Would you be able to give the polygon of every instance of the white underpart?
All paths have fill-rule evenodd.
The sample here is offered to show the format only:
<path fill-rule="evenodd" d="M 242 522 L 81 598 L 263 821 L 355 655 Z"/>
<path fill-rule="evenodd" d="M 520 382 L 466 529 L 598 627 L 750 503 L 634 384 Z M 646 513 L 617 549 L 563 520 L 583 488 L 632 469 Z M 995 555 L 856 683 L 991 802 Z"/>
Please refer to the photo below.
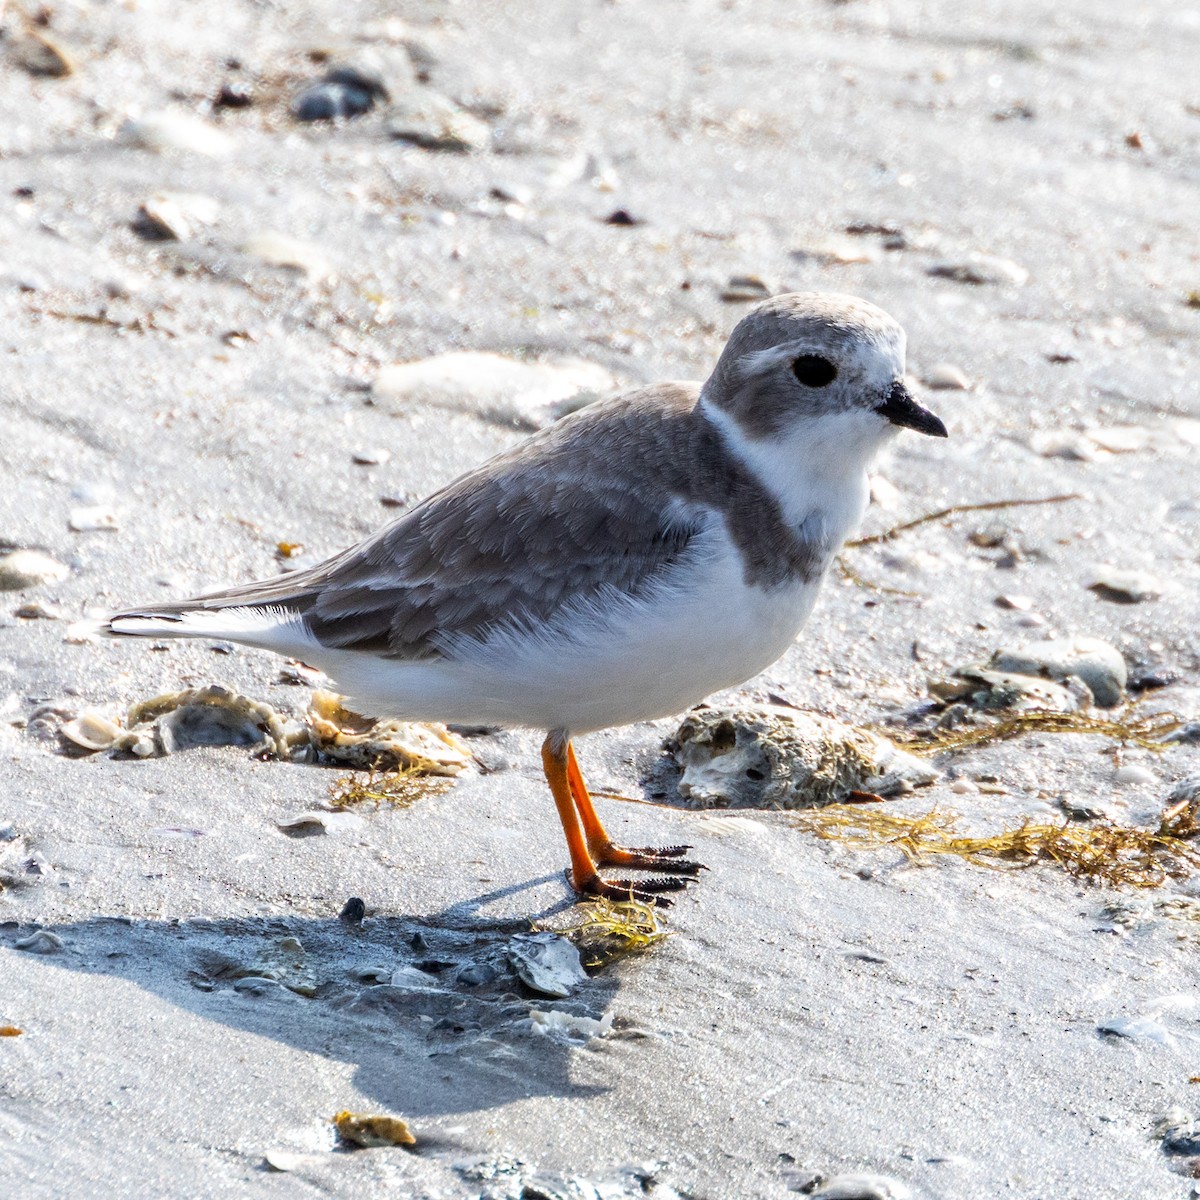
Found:
<path fill-rule="evenodd" d="M 712 692 L 739 683 L 769 666 L 787 649 L 812 609 L 818 585 L 801 581 L 768 590 L 745 584 L 743 562 L 719 515 L 711 513 L 706 530 L 695 539 L 696 554 L 643 598 L 634 599 L 614 593 L 595 601 L 570 607 L 551 624 L 536 629 L 509 627 L 481 642 L 467 638 L 447 648 L 451 658 L 408 662 L 348 651 L 313 650 L 307 659 L 330 674 L 360 710 L 410 718 L 568 730 L 575 734 L 677 713 Z"/>

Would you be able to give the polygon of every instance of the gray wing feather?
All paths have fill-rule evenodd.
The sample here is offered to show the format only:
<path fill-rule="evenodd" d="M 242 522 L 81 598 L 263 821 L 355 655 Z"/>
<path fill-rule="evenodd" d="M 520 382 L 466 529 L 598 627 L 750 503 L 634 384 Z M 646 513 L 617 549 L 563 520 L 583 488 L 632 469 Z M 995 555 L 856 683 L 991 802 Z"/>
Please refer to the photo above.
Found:
<path fill-rule="evenodd" d="M 698 508 L 682 516 L 678 474 L 670 460 L 680 448 L 675 434 L 694 423 L 695 390 L 681 385 L 660 385 L 570 417 L 534 439 L 463 476 L 366 541 L 309 570 L 199 598 L 192 606 L 206 608 L 276 606 L 300 613 L 314 636 L 326 646 L 374 652 L 405 659 L 436 657 L 448 641 L 485 635 L 507 624 L 548 621 L 566 605 L 612 591 L 637 595 L 680 561 L 703 521 Z"/>

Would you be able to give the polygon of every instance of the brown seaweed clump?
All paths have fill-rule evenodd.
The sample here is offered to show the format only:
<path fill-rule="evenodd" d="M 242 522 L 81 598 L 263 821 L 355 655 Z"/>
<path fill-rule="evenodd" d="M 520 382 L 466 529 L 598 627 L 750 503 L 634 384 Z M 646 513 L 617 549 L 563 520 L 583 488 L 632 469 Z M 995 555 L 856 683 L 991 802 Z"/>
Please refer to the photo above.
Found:
<path fill-rule="evenodd" d="M 1200 848 L 1169 832 L 1100 822 L 1086 825 L 1025 820 L 1020 825 L 988 835 L 974 836 L 962 833 L 957 815 L 936 808 L 917 816 L 897 815 L 875 806 L 837 805 L 794 815 L 794 820 L 820 837 L 864 849 L 897 848 L 912 862 L 923 862 L 932 856 L 951 855 L 984 867 L 1029 867 L 1043 862 L 1056 865 L 1075 878 L 1088 882 L 1148 888 L 1185 876 L 1191 868 L 1200 867 Z"/>
<path fill-rule="evenodd" d="M 615 901 L 600 898 L 574 906 L 571 912 L 579 918 L 573 925 L 553 927 L 539 923 L 534 928 L 540 932 L 553 932 L 569 939 L 579 952 L 581 964 L 587 971 L 596 972 L 631 954 L 643 953 L 671 935 L 662 925 L 662 920 L 655 907 L 637 900 Z"/>

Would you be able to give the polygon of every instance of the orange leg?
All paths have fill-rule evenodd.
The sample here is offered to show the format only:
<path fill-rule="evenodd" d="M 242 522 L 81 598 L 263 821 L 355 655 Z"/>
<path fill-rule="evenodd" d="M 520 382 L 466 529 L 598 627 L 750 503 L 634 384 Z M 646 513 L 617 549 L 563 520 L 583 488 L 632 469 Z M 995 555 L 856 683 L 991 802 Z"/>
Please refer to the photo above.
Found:
<path fill-rule="evenodd" d="M 572 796 L 576 805 L 591 858 L 599 866 L 618 866 L 664 870 L 668 872 L 693 875 L 698 874 L 701 865 L 683 858 L 691 846 L 681 845 L 657 848 L 623 848 L 613 842 L 598 817 L 578 764 L 572 742 L 566 744 L 567 774 Z"/>
<path fill-rule="evenodd" d="M 635 883 L 630 880 L 605 881 L 600 876 L 589 849 L 588 840 L 581 825 L 570 781 L 571 753 L 569 739 L 560 733 L 552 732 L 547 737 L 542 748 L 543 766 L 565 834 L 571 861 L 569 879 L 575 890 L 586 895 L 602 896 L 614 900 L 636 899 L 665 904 L 669 902 L 659 893 L 681 889 L 687 885 L 685 879 L 651 879 Z M 603 831 L 593 811 L 591 815 L 596 827 Z"/>

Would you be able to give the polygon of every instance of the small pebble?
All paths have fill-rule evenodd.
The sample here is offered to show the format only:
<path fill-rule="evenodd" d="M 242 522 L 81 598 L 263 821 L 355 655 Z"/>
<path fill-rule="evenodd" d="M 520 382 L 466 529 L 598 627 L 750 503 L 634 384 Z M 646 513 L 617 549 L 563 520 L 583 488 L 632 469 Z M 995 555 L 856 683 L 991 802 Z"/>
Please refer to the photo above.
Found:
<path fill-rule="evenodd" d="M 373 466 L 386 464 L 391 459 L 391 453 L 386 449 L 366 449 L 354 452 L 351 460 L 356 464 L 366 466 Z"/>
<path fill-rule="evenodd" d="M 1161 597 L 1164 585 L 1158 578 L 1146 572 L 1134 570 L 1123 570 L 1105 565 L 1097 569 L 1088 587 L 1101 598 L 1115 603 L 1130 604 L 1143 602 Z"/>
<path fill-rule="evenodd" d="M 930 388 L 936 390 L 944 390 L 965 391 L 971 389 L 971 382 L 964 372 L 956 366 L 946 363 L 939 363 L 930 368 L 924 378 L 925 384 Z"/>
<path fill-rule="evenodd" d="M 950 787 L 952 792 L 962 795 L 969 795 L 978 794 L 979 790 L 978 786 L 971 780 L 964 778 L 958 778 L 951 783 Z"/>
<path fill-rule="evenodd" d="M 248 81 L 240 80 L 232 80 L 223 82 L 213 102 L 215 108 L 241 109 L 252 106 L 255 102 L 255 95 L 253 87 Z"/>
<path fill-rule="evenodd" d="M 193 236 L 196 226 L 210 224 L 215 221 L 220 209 L 215 199 L 203 195 L 165 192 L 153 195 L 140 206 L 131 226 L 136 234 L 146 240 L 186 240 Z"/>
<path fill-rule="evenodd" d="M 333 80 L 328 78 L 306 89 L 293 100 L 291 108 L 292 115 L 301 122 L 352 118 L 366 113 L 375 105 L 375 97 L 369 91 L 350 83 Z"/>
<path fill-rule="evenodd" d="M 339 913 L 339 920 L 349 925 L 360 925 L 364 919 L 366 911 L 364 901 L 358 897 L 350 897 L 346 902 Z"/>
<path fill-rule="evenodd" d="M 37 550 L 16 550 L 0 556 L 0 591 L 14 591 L 63 581 L 70 575 L 70 568 Z"/>
<path fill-rule="evenodd" d="M 1034 601 L 1029 597 L 1020 595 L 999 595 L 994 602 L 996 606 L 1005 609 L 1025 612 L 1031 609 Z"/>
<path fill-rule="evenodd" d="M 643 224 L 643 220 L 624 208 L 618 208 L 607 215 L 604 219 L 605 224 L 616 226 L 631 227 Z"/>

